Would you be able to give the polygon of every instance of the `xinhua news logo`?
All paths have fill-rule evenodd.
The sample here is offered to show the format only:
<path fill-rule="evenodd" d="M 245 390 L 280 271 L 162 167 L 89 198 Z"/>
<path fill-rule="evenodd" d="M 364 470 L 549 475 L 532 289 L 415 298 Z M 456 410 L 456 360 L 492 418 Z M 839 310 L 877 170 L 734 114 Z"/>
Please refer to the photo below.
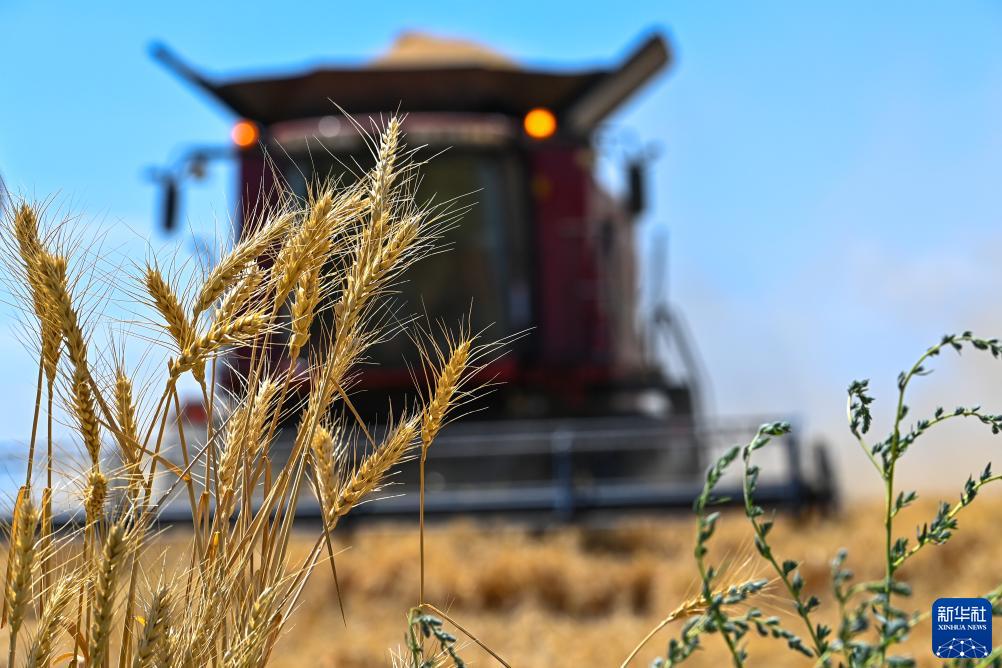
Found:
<path fill-rule="evenodd" d="M 992 648 L 992 607 L 990 602 L 983 598 L 940 598 L 933 603 L 932 612 L 932 648 L 936 657 L 945 659 L 966 658 L 983 658 L 988 656 Z"/>

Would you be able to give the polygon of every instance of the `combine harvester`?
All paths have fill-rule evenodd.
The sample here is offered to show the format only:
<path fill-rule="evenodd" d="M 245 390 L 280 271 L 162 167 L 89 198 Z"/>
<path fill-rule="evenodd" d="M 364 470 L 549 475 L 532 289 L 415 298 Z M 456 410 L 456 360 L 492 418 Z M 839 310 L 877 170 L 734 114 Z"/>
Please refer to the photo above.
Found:
<path fill-rule="evenodd" d="M 700 488 L 704 468 L 725 447 L 750 437 L 760 421 L 710 422 L 703 413 L 699 368 L 685 332 L 666 304 L 658 304 L 645 319 L 638 310 L 636 223 L 645 206 L 645 164 L 640 158 L 625 165 L 626 194 L 614 198 L 595 179 L 596 134 L 604 120 L 672 61 L 665 38 L 652 35 L 615 67 L 578 71 L 529 69 L 473 43 L 410 34 L 402 36 L 386 56 L 359 67 L 321 67 L 292 74 L 221 79 L 205 77 L 161 46 L 153 55 L 170 70 L 214 99 L 236 117 L 230 147 L 192 147 L 177 164 L 161 171 L 164 228 L 174 229 L 182 179 L 203 172 L 206 161 L 223 158 L 237 161 L 240 204 L 236 234 L 249 213 L 265 206 L 280 179 L 304 196 L 308 182 L 344 171 L 343 165 L 370 165 L 371 157 L 357 130 L 332 101 L 363 124 L 403 109 L 408 143 L 435 157 L 423 170 L 419 200 L 434 194 L 438 201 L 474 194 L 476 203 L 443 241 L 452 248 L 409 268 L 402 292 L 406 312 L 421 312 L 456 324 L 471 311 L 474 331 L 489 325 L 493 339 L 531 330 L 484 373 L 500 383 L 475 412 L 443 431 L 428 462 L 427 513 L 521 513 L 566 519 L 585 512 L 689 506 Z M 761 502 L 798 507 L 832 502 L 833 484 L 822 450 L 812 477 L 804 473 L 798 441 L 788 437 L 772 451 L 776 461 L 762 464 L 773 476 L 760 482 Z M 401 335 L 373 352 L 380 365 L 362 370 L 354 399 L 363 415 L 375 415 L 413 395 L 412 378 L 400 360 L 414 358 L 410 342 Z M 416 465 L 402 471 L 392 497 L 362 506 L 360 513 L 392 516 L 416 513 Z M 205 418 L 199 401 L 182 409 L 190 422 Z"/>

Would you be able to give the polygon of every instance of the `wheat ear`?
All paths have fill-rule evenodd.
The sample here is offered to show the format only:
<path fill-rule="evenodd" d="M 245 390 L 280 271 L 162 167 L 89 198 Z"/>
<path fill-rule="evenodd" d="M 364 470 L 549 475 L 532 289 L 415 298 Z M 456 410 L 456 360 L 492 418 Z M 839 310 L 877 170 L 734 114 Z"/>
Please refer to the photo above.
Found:
<path fill-rule="evenodd" d="M 27 487 L 21 487 L 14 512 L 12 532 L 8 558 L 6 595 L 5 599 L 10 629 L 10 644 L 8 665 L 13 667 L 16 648 L 17 635 L 22 625 L 28 604 L 32 598 L 32 573 L 35 554 L 35 534 L 37 522 L 37 514 Z"/>
<path fill-rule="evenodd" d="M 275 243 L 290 233 L 296 221 L 296 216 L 289 212 L 284 212 L 260 228 L 237 245 L 212 269 L 200 291 L 193 307 L 193 313 L 196 317 L 207 309 L 227 290 L 244 270 Z"/>
<path fill-rule="evenodd" d="M 303 239 L 298 242 L 304 246 L 304 253 L 313 256 L 304 258 L 304 266 L 299 276 L 291 309 L 291 334 L 289 342 L 289 355 L 292 360 L 296 359 L 309 338 L 310 330 L 321 296 L 324 270 L 334 248 L 335 226 L 346 226 L 361 207 L 361 194 L 357 189 L 348 192 L 337 202 L 335 211 L 315 205 L 311 218 L 303 228 Z M 326 206 L 322 197 L 320 203 Z"/>
<path fill-rule="evenodd" d="M 333 194 L 329 191 L 324 191 L 311 206 L 309 214 L 297 234 L 290 237 L 283 246 L 275 263 L 274 272 L 276 279 L 276 287 L 275 300 L 277 304 L 283 303 L 298 281 L 301 275 L 318 261 L 318 255 L 325 256 L 324 248 L 330 245 L 330 231 L 327 222 L 334 205 Z"/>
<path fill-rule="evenodd" d="M 318 499 L 325 513 L 331 506 L 334 500 L 333 496 L 337 488 L 337 483 L 335 467 L 335 458 L 334 437 L 329 429 L 322 425 L 316 425 L 311 446 L 317 485 Z"/>
<path fill-rule="evenodd" d="M 173 289 L 157 267 L 152 265 L 147 265 L 145 279 L 146 290 L 152 300 L 154 306 L 164 320 L 168 332 L 177 345 L 179 350 L 184 350 L 194 338 L 195 333 L 193 324 L 186 315 L 180 300 Z"/>
<path fill-rule="evenodd" d="M 229 322 L 217 323 L 207 333 L 191 342 L 170 365 L 170 374 L 175 378 L 203 363 L 205 358 L 215 352 L 223 346 L 246 341 L 261 333 L 266 323 L 265 318 L 259 312 L 238 317 Z"/>
<path fill-rule="evenodd" d="M 393 188 L 397 175 L 396 167 L 400 145 L 401 126 L 398 117 L 392 117 L 381 134 L 376 164 L 372 171 L 369 184 L 369 199 L 370 217 L 369 228 L 374 238 L 381 239 L 392 215 L 393 199 Z"/>
<path fill-rule="evenodd" d="M 472 339 L 465 339 L 451 349 L 449 358 L 439 372 L 434 391 L 430 400 L 422 412 L 422 427 L 421 431 L 422 447 L 422 458 L 426 457 L 429 448 L 444 424 L 454 397 L 461 387 L 463 376 L 469 362 L 472 344 Z"/>
<path fill-rule="evenodd" d="M 308 268 L 301 278 L 299 283 L 294 293 L 294 299 L 291 309 L 291 334 L 288 346 L 290 359 L 294 364 L 302 349 L 308 341 L 312 324 L 320 296 L 320 279 L 323 265 L 320 261 L 313 266 Z"/>
<path fill-rule="evenodd" d="M 170 594 L 168 588 L 162 587 L 156 593 L 148 606 L 144 622 L 143 632 L 139 638 L 133 663 L 133 668 L 151 668 L 161 651 L 164 639 L 167 635 L 170 621 Z"/>
<path fill-rule="evenodd" d="M 87 523 L 92 524 L 103 518 L 105 503 L 107 498 L 108 484 L 107 478 L 97 465 L 93 465 L 87 477 L 87 484 L 84 491 L 84 505 Z"/>
<path fill-rule="evenodd" d="M 40 264 L 44 281 L 53 303 L 63 336 L 66 341 L 68 354 L 73 366 L 71 389 L 73 408 L 80 426 L 80 433 L 93 465 L 98 465 L 100 460 L 100 433 L 94 398 L 91 386 L 86 343 L 67 285 L 65 257 L 43 253 L 40 257 Z"/>
<path fill-rule="evenodd" d="M 242 633 L 225 657 L 223 664 L 225 668 L 252 668 L 264 664 L 262 654 L 267 643 L 273 627 L 273 607 L 276 596 L 276 591 L 272 586 L 264 590 L 255 600 Z"/>
<path fill-rule="evenodd" d="M 338 519 L 346 514 L 372 492 L 378 490 L 390 469 L 404 458 L 414 444 L 417 433 L 418 417 L 402 419 L 378 447 L 364 459 L 362 463 L 340 488 L 329 510 L 330 516 L 330 530 L 334 527 Z"/>
<path fill-rule="evenodd" d="M 236 489 L 237 472 L 242 463 L 256 461 L 262 446 L 262 433 L 278 388 L 277 384 L 269 379 L 262 383 L 250 404 L 245 402 L 229 417 L 224 447 L 218 470 L 219 488 L 218 492 L 219 514 L 222 520 L 228 519 Z"/>
<path fill-rule="evenodd" d="M 103 667 L 107 655 L 115 604 L 117 577 L 127 553 L 127 544 L 125 526 L 121 523 L 116 523 L 109 529 L 105 542 L 95 582 L 93 598 L 93 609 L 90 632 L 89 645 L 90 665 L 99 668 Z"/>
<path fill-rule="evenodd" d="M 43 256 L 44 250 L 40 240 L 37 217 L 33 209 L 27 205 L 22 205 L 15 214 L 14 230 L 31 295 L 33 308 L 40 327 L 41 341 L 41 355 L 45 372 L 49 385 L 54 384 L 60 353 L 61 339 L 58 322 L 53 319 L 54 303 L 43 274 Z"/>
<path fill-rule="evenodd" d="M 126 471 L 129 494 L 134 497 L 142 480 L 141 463 L 141 456 L 142 450 L 139 444 L 138 424 L 131 380 L 122 368 L 117 368 L 116 375 L 114 402 L 119 431 L 117 435 L 122 458 Z"/>
<path fill-rule="evenodd" d="M 63 613 L 71 598 L 76 578 L 69 576 L 64 576 L 55 583 L 46 600 L 44 611 L 38 623 L 36 633 L 28 653 L 26 668 L 49 668 L 51 660 L 54 640 L 64 622 Z"/>
<path fill-rule="evenodd" d="M 243 275 L 237 282 L 223 297 L 214 315 L 214 322 L 226 322 L 240 314 L 251 302 L 262 285 L 264 274 L 256 263 L 252 263 Z"/>

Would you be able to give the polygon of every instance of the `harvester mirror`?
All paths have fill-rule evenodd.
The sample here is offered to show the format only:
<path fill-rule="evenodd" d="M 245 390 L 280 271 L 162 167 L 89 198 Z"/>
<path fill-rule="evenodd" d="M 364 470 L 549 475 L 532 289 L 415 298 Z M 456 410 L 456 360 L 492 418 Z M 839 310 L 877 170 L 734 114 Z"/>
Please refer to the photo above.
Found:
<path fill-rule="evenodd" d="M 161 225 L 163 230 L 168 233 L 173 232 L 176 227 L 176 223 L 179 194 L 179 190 L 177 182 L 172 175 L 164 175 L 162 178 L 162 195 L 161 218 Z"/>
<path fill-rule="evenodd" d="M 646 207 L 646 163 L 641 159 L 636 159 L 629 162 L 627 166 L 627 199 L 626 204 L 630 213 L 635 216 L 643 212 Z"/>

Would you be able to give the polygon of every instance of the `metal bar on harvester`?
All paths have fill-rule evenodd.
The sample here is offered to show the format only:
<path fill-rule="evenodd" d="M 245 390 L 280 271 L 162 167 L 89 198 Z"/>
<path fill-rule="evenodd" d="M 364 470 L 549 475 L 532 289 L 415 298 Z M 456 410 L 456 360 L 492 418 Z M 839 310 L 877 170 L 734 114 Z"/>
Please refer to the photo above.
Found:
<path fill-rule="evenodd" d="M 572 518 L 576 508 L 576 504 L 573 474 L 573 454 L 574 440 L 573 431 L 566 429 L 557 429 L 552 433 L 550 441 L 553 461 L 554 483 L 553 497 L 554 501 L 553 508 L 556 515 L 561 520 L 568 521 Z"/>
<path fill-rule="evenodd" d="M 474 482 L 445 478 L 426 495 L 425 512 L 430 517 L 470 514 L 508 514 L 525 518 L 533 516 L 549 521 L 570 521 L 591 513 L 606 511 L 652 511 L 689 508 L 702 487 L 702 470 L 730 445 L 743 443 L 755 433 L 758 422 L 730 423 L 714 427 L 686 428 L 673 425 L 626 427 L 597 419 L 527 422 L 514 430 L 490 423 L 473 424 L 476 429 L 451 429 L 440 438 L 433 461 L 439 465 L 460 467 L 452 470 L 487 472 Z M 755 500 L 766 507 L 802 508 L 806 506 L 829 507 L 835 501 L 829 465 L 804 476 L 801 443 L 794 432 L 756 455 L 763 471 Z M 362 503 L 351 515 L 355 517 L 415 518 L 419 508 L 415 480 L 399 478 L 406 481 L 388 486 L 383 496 Z M 723 478 L 717 495 L 739 504 L 741 498 L 740 471 L 735 467 Z M 191 522 L 187 504 L 167 505 L 160 519 L 164 523 Z M 299 504 L 298 516 L 306 521 L 319 518 L 319 508 L 312 497 L 305 493 Z M 637 469 L 616 469 L 631 452 L 650 464 Z M 57 511 L 56 523 L 77 524 L 83 517 Z M 669 455 L 662 466 L 657 465 L 657 452 Z M 693 449 L 702 455 L 693 469 Z M 527 468 L 535 473 L 518 477 Z M 672 468 L 681 462 L 684 472 Z M 482 462 L 463 463 L 474 457 Z"/>

